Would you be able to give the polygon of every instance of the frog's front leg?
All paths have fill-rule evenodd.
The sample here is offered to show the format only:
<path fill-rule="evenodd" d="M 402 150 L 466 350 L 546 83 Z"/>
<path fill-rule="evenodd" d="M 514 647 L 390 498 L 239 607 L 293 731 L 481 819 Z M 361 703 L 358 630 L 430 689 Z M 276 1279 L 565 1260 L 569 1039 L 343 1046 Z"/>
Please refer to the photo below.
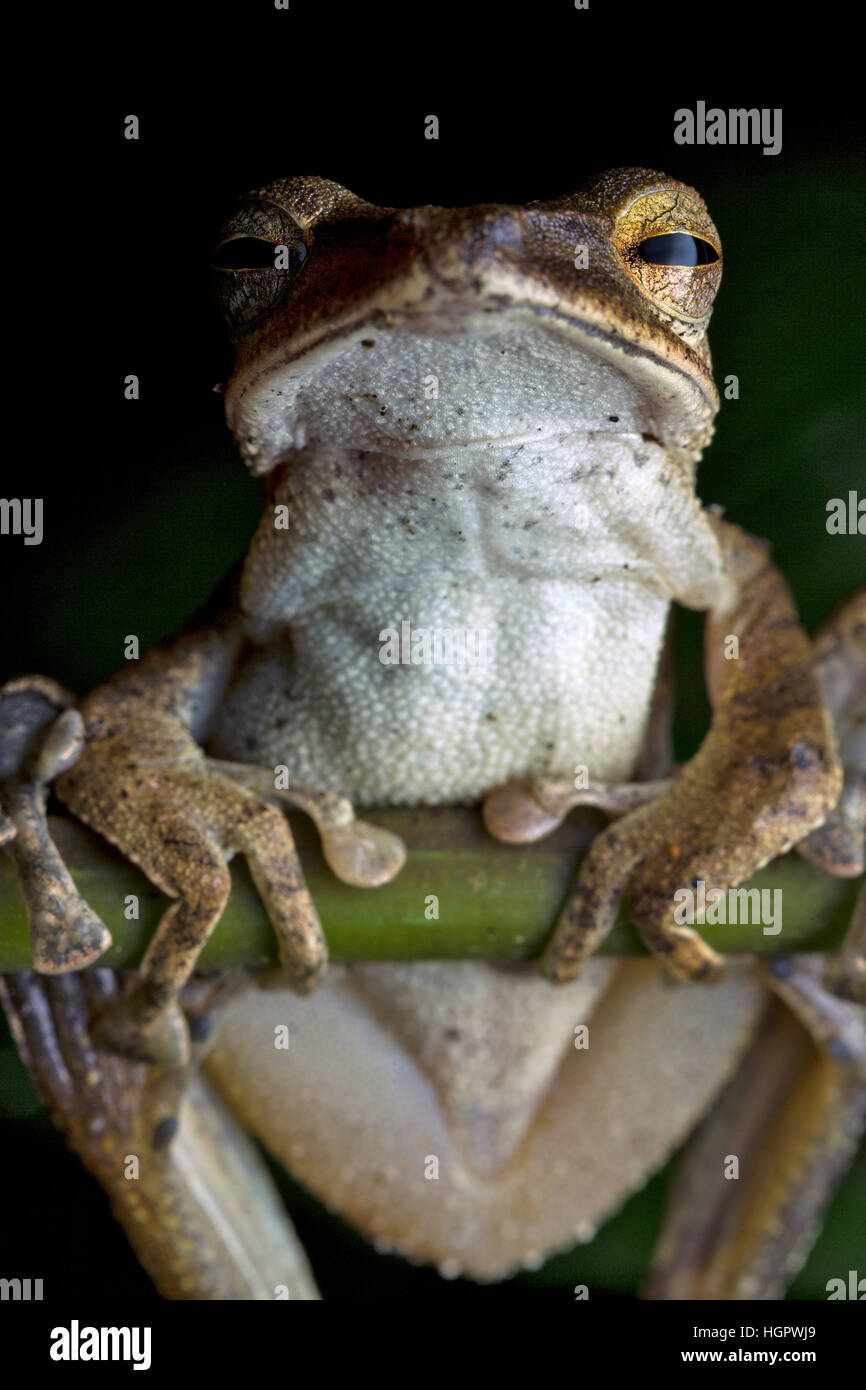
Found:
<path fill-rule="evenodd" d="M 44 813 L 49 782 L 79 757 L 85 730 L 80 713 L 72 707 L 72 696 L 56 683 L 37 675 L 11 680 L 0 689 L 0 845 L 9 843 L 29 913 L 31 957 L 37 970 L 51 974 L 85 967 L 110 945 L 109 933 L 78 891 L 51 838 Z"/>
<path fill-rule="evenodd" d="M 94 1027 L 96 1041 L 135 1060 L 176 1067 L 188 1061 L 187 1027 L 177 998 L 227 901 L 231 884 L 228 862 L 235 852 L 244 853 L 278 938 L 281 960 L 297 990 L 311 989 L 326 962 L 326 947 L 315 908 L 305 886 L 288 822 L 276 806 L 210 762 L 201 747 L 244 641 L 239 612 L 233 603 L 201 616 L 174 640 L 154 649 L 92 693 L 81 705 L 86 737 L 81 758 L 56 781 L 55 791 L 72 812 L 112 842 L 174 899 L 151 940 L 131 992 L 108 1009 Z M 335 807 L 308 791 L 306 808 L 320 820 L 340 822 L 324 826 L 338 848 L 330 859 L 337 873 L 348 864 L 351 882 L 383 882 L 383 856 L 391 877 L 403 861 L 392 836 L 386 845 L 355 818 L 347 801 Z M 261 775 L 256 785 L 275 793 Z"/>
<path fill-rule="evenodd" d="M 542 965 L 557 981 L 574 977 L 611 927 L 622 898 L 649 946 L 678 978 L 709 978 L 718 973 L 722 962 L 693 929 L 677 921 L 678 893 L 704 882 L 708 889 L 725 890 L 740 883 L 822 823 L 838 799 L 843 781 L 833 727 L 813 669 L 812 651 L 783 578 L 771 564 L 763 545 L 737 528 L 713 518 L 737 594 L 731 607 L 708 617 L 706 639 L 708 683 L 713 710 L 712 726 L 696 756 L 669 783 L 645 788 L 646 802 L 623 815 L 596 838 L 581 866 L 575 891 L 562 911 Z M 596 791 L 595 801 L 616 813 L 627 808 L 630 788 Z M 544 807 L 543 790 L 538 799 L 550 829 L 564 813 L 565 802 Z"/>
<path fill-rule="evenodd" d="M 195 981 L 191 1005 L 192 1063 L 188 1068 L 168 1071 L 115 1056 L 95 1047 L 87 1029 L 90 1013 L 118 1003 L 119 982 L 113 971 L 97 970 L 49 978 L 30 972 L 0 979 L 0 993 L 15 1040 L 50 1113 L 72 1149 L 108 1193 L 113 1212 L 163 1297 L 171 1299 L 240 1300 L 315 1299 L 319 1297 L 305 1256 L 260 1157 L 197 1066 L 209 1042 L 213 1011 L 235 990 L 239 980 Z"/>

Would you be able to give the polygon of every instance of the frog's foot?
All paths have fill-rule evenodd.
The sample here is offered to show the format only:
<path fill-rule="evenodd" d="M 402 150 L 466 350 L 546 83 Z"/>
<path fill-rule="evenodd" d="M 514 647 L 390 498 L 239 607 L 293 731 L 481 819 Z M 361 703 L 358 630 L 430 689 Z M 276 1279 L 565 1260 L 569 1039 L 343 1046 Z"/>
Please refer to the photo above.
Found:
<path fill-rule="evenodd" d="M 517 779 L 494 789 L 487 795 L 483 804 L 483 818 L 488 831 L 501 842 L 518 844 L 534 842 L 546 836 L 559 826 L 571 810 L 580 807 L 594 807 L 613 817 L 618 817 L 658 797 L 671 787 L 673 779 L 616 784 L 597 783 L 576 789 L 571 779 L 547 776 Z"/>
<path fill-rule="evenodd" d="M 228 863 L 235 852 L 244 853 L 278 939 L 280 959 L 297 991 L 307 992 L 314 987 L 326 963 L 326 947 L 318 916 L 302 878 L 301 867 L 288 823 L 281 811 L 211 767 L 189 733 L 157 714 L 104 728 L 97 723 L 82 758 L 58 783 L 57 792 L 73 813 L 111 841 L 175 902 L 167 909 L 147 949 L 130 993 L 112 1004 L 95 1028 L 96 1040 L 127 1057 L 164 1066 L 183 1066 L 189 1055 L 187 1025 L 177 1003 L 204 944 L 223 912 L 232 886 Z"/>
<path fill-rule="evenodd" d="M 571 809 L 590 805 L 613 817 L 624 817 L 619 826 L 612 826 L 594 841 L 580 869 L 577 888 L 559 917 L 553 939 L 543 959 L 541 968 L 558 982 L 574 978 L 613 925 L 621 899 L 646 856 L 641 841 L 646 817 L 642 820 L 631 814 L 643 807 L 649 811 L 649 824 L 657 817 L 652 806 L 673 791 L 674 778 L 640 783 L 602 784 L 576 789 L 570 780 L 542 777 L 517 780 L 489 793 L 482 810 L 487 828 L 496 838 L 512 844 L 538 840 L 558 826 Z M 663 958 L 677 978 L 713 978 L 720 972 L 721 960 L 696 933 L 677 924 L 674 916 L 676 887 L 671 889 L 671 902 L 661 895 L 654 910 L 647 911 L 647 902 L 638 900 L 632 911 L 648 945 Z"/>
<path fill-rule="evenodd" d="M 829 813 L 824 823 L 797 845 L 800 854 L 829 875 L 857 877 L 866 869 L 866 593 L 865 589 L 855 593 L 834 611 L 819 630 L 814 643 L 816 674 L 834 723 L 844 772 L 844 784 L 837 804 Z"/>
<path fill-rule="evenodd" d="M 260 1157 L 208 1082 L 199 1074 L 198 1063 L 209 1045 L 213 1015 L 244 981 L 236 971 L 192 981 L 184 995 L 193 1043 L 191 1066 L 167 1072 L 104 1052 L 94 1043 L 88 1017 L 119 1002 L 120 983 L 113 971 L 98 969 L 51 979 L 29 972 L 0 979 L 0 994 L 15 1041 L 52 1118 L 69 1145 L 103 1187 L 137 1255 L 164 1297 L 177 1300 L 232 1300 L 315 1299 L 319 1296 L 304 1254 Z"/>
<path fill-rule="evenodd" d="M 9 843 L 29 913 L 32 962 L 38 970 L 49 974 L 84 968 L 111 945 L 111 935 L 77 890 L 49 834 L 45 814 L 48 784 L 77 760 L 83 745 L 83 720 L 71 704 L 71 696 L 54 682 L 35 675 L 11 681 L 0 689 L 0 844 Z"/>
<path fill-rule="evenodd" d="M 866 1008 L 839 998 L 829 986 L 826 966 L 803 958 L 774 956 L 762 966 L 764 977 L 781 1002 L 773 1001 L 741 1067 L 682 1159 L 676 1175 L 645 1296 L 652 1299 L 779 1299 L 806 1257 L 837 1185 L 845 1174 L 866 1126 Z"/>
<path fill-rule="evenodd" d="M 699 874 L 679 865 L 680 848 L 674 835 L 666 845 L 653 844 L 663 826 L 674 827 L 667 819 L 670 792 L 630 813 L 609 827 L 593 841 L 581 865 L 576 886 L 560 914 L 551 941 L 542 958 L 542 972 L 560 983 L 574 978 L 613 926 L 622 899 L 650 950 L 661 958 L 675 979 L 715 979 L 722 969 L 722 959 L 683 920 L 694 920 L 681 913 L 679 891 L 690 883 L 697 885 Z"/>
<path fill-rule="evenodd" d="M 209 759 L 207 764 L 214 770 L 238 782 L 265 799 L 276 799 L 303 810 L 315 823 L 321 837 L 324 857 L 336 876 L 346 883 L 360 887 L 376 887 L 390 882 L 402 868 L 406 858 L 406 849 L 402 840 L 391 832 L 357 819 L 350 801 L 344 797 L 303 784 L 287 789 L 275 789 L 273 775 L 265 769 L 243 764 Z"/>

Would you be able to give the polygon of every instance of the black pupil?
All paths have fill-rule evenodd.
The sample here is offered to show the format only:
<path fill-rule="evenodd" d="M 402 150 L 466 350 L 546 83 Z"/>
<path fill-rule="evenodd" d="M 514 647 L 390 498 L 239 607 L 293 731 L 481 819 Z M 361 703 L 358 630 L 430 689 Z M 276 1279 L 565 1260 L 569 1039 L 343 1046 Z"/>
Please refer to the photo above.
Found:
<path fill-rule="evenodd" d="M 225 241 L 214 253 L 212 263 L 216 268 L 228 270 L 267 269 L 275 269 L 276 243 L 253 237 L 248 238 L 243 237 Z M 290 269 L 295 271 L 306 256 L 306 249 L 301 242 L 289 248 Z"/>
<path fill-rule="evenodd" d="M 648 238 L 639 245 L 639 254 L 649 264 L 689 267 L 715 263 L 720 258 L 711 244 L 704 240 L 685 233 L 678 232 Z"/>

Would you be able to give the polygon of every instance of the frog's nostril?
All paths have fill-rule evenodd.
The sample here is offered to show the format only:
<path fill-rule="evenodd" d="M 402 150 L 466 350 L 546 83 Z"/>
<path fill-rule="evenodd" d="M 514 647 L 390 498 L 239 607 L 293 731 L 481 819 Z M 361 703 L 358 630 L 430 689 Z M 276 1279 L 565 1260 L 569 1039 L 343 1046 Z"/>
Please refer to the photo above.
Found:
<path fill-rule="evenodd" d="M 510 212 L 502 212 L 485 224 L 486 238 L 489 243 L 495 246 L 520 246 L 523 241 L 523 228 L 521 222 L 517 216 Z"/>

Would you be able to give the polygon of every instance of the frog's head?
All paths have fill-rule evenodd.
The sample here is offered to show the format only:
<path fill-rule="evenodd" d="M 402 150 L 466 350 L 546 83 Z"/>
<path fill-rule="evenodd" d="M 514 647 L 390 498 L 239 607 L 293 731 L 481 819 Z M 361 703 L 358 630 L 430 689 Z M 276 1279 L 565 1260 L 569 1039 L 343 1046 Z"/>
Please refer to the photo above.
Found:
<path fill-rule="evenodd" d="M 691 467 L 710 437 L 718 401 L 705 333 L 721 272 L 721 242 L 698 193 L 656 172 L 622 168 L 603 174 L 576 193 L 523 207 L 499 205 L 398 210 L 370 205 L 337 184 L 311 176 L 278 181 L 247 196 L 223 229 L 212 257 L 220 305 L 239 352 L 226 397 L 227 417 L 251 470 L 264 474 L 305 447 L 338 446 L 398 453 L 561 434 L 620 433 L 654 438 L 684 467 Z"/>

